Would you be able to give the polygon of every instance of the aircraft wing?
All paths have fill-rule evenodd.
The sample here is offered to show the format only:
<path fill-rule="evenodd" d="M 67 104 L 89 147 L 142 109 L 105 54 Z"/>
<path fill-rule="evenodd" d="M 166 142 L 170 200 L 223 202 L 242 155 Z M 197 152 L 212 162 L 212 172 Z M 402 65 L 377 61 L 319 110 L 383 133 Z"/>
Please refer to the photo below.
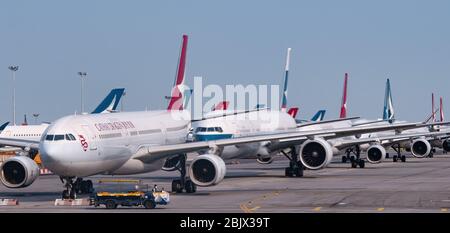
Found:
<path fill-rule="evenodd" d="M 403 141 L 407 141 L 422 137 L 434 137 L 439 136 L 450 135 L 450 132 L 424 132 L 422 133 L 400 134 L 395 135 L 378 137 L 374 137 L 355 139 L 345 140 L 334 145 L 334 146 L 340 150 L 341 150 L 348 147 L 369 143 L 379 143 L 384 146 L 385 146 Z"/>
<path fill-rule="evenodd" d="M 30 140 L 20 139 L 2 138 L 0 138 L 0 147 L 8 146 L 13 147 L 18 147 L 24 149 L 26 148 L 38 150 L 39 148 L 39 141 Z"/>
<path fill-rule="evenodd" d="M 226 146 L 268 141 L 282 144 L 283 147 L 296 145 L 310 138 L 319 137 L 327 139 L 374 132 L 390 130 L 404 130 L 414 128 L 427 126 L 429 124 L 417 123 L 404 123 L 400 124 L 396 124 L 376 126 L 352 127 L 333 129 L 320 130 L 302 131 L 294 131 L 272 134 L 225 139 L 210 141 L 203 141 L 170 145 L 144 146 L 133 157 L 134 159 L 138 159 L 146 163 L 162 158 L 176 154 L 193 152 L 205 149 L 209 149 L 214 153 L 221 150 Z"/>
<path fill-rule="evenodd" d="M 342 121 L 346 121 L 351 120 L 358 119 L 361 117 L 352 117 L 348 118 L 342 118 L 327 120 L 318 121 L 310 122 L 305 122 L 297 123 L 297 128 L 313 125 L 324 124 L 338 122 Z"/>

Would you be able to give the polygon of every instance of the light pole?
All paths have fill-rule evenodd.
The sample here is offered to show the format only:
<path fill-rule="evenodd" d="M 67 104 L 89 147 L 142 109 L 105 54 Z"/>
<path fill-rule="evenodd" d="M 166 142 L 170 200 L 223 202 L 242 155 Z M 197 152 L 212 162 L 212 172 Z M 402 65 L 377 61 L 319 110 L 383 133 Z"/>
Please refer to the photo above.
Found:
<path fill-rule="evenodd" d="M 9 66 L 8 69 L 12 71 L 13 87 L 13 94 L 12 98 L 13 106 L 13 125 L 16 125 L 16 115 L 15 98 L 15 72 L 18 71 L 19 67 L 20 66 L 13 65 L 11 66 Z"/>
<path fill-rule="evenodd" d="M 81 114 L 85 113 L 84 112 L 84 101 L 83 97 L 84 93 L 84 79 L 86 78 L 87 74 L 86 72 L 78 72 L 79 77 L 80 75 L 81 81 Z"/>
<path fill-rule="evenodd" d="M 32 114 L 35 119 L 35 124 L 37 125 L 38 118 L 40 114 L 38 113 L 34 113 Z"/>

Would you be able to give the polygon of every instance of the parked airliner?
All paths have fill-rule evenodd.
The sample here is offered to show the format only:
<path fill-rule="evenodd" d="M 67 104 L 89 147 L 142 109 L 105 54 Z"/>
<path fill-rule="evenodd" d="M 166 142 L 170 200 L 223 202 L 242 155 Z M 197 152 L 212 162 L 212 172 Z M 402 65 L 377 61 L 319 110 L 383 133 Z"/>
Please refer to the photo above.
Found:
<path fill-rule="evenodd" d="M 413 123 L 377 126 L 365 126 L 323 130 L 299 131 L 278 127 L 278 132 L 274 133 L 226 139 L 185 143 L 186 136 L 191 126 L 190 113 L 184 110 L 180 110 L 176 103 L 181 98 L 179 94 L 172 96 L 178 100 L 170 100 L 168 110 L 158 111 L 124 112 L 104 114 L 75 115 L 63 117 L 51 123 L 39 141 L 31 140 L 23 140 L 10 145 L 39 149 L 43 164 L 63 180 L 66 188 L 63 192 L 63 198 L 75 198 L 77 190 L 74 180 L 98 174 L 138 174 L 161 169 L 169 159 L 178 156 L 181 161 L 186 157 L 186 153 L 207 149 L 208 153 L 199 156 L 194 159 L 188 168 L 190 180 L 185 180 L 186 167 L 184 163 L 180 163 L 181 179 L 173 181 L 173 186 L 184 189 L 188 192 L 195 192 L 195 184 L 203 186 L 215 185 L 222 181 L 226 173 L 226 166 L 220 155 L 224 147 L 243 145 L 250 143 L 258 143 L 273 151 L 280 149 L 291 148 L 292 156 L 290 170 L 293 174 L 298 172 L 294 169 L 302 165 L 298 160 L 298 155 L 302 156 L 302 161 L 308 161 L 317 162 L 317 165 L 330 162 L 332 154 L 331 148 L 326 140 L 353 135 L 394 129 L 401 130 L 422 126 L 422 123 Z M 25 187 L 33 183 L 38 176 L 39 170 L 33 160 L 26 156 L 19 156 L 4 162 L 0 168 L 1 174 L 1 180 L 4 185 L 11 188 Z M 187 36 L 183 36 L 183 45 L 180 59 L 185 61 L 185 44 L 187 44 Z M 273 123 L 279 119 L 277 113 L 273 119 L 265 119 L 267 124 Z M 287 114 L 292 122 L 296 122 Z M 301 149 L 297 154 L 299 144 Z M 3 144 L 5 139 L 0 139 Z M 269 110 L 265 112 L 271 114 Z"/>

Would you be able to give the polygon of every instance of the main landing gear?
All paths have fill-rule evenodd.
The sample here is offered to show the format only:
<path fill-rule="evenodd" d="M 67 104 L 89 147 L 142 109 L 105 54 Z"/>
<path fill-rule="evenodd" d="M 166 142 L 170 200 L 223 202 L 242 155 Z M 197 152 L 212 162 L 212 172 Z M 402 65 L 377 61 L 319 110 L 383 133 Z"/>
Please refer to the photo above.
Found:
<path fill-rule="evenodd" d="M 93 192 L 94 192 L 93 184 L 91 180 L 84 180 L 81 178 L 77 178 L 74 183 L 74 180 L 73 182 L 74 177 L 60 177 L 61 181 L 66 184 L 64 185 L 66 189 L 62 193 L 62 199 L 76 199 L 77 194 L 89 194 Z"/>
<path fill-rule="evenodd" d="M 181 161 L 177 164 L 176 171 L 177 169 L 180 173 L 180 179 L 176 179 L 172 181 L 172 192 L 178 193 L 182 193 L 184 189 L 187 193 L 195 193 L 197 189 L 197 187 L 190 179 L 186 177 L 186 154 L 182 154 L 180 155 L 179 156 L 179 161 Z"/>
<path fill-rule="evenodd" d="M 351 165 L 352 168 L 356 168 L 359 166 L 360 168 L 364 168 L 365 166 L 365 160 L 360 158 L 361 151 L 359 146 L 355 146 L 355 147 L 348 148 L 346 151 L 346 155 L 344 156 L 342 156 L 342 163 L 347 163 L 345 162 L 350 161 Z M 352 153 L 355 155 L 350 155 Z"/>
<path fill-rule="evenodd" d="M 402 162 L 406 162 L 406 157 L 405 155 L 401 155 L 401 149 L 400 144 L 395 145 L 397 146 L 392 145 L 391 147 L 397 152 L 397 155 L 394 155 L 393 158 L 393 162 L 397 162 L 399 160 Z"/>
<path fill-rule="evenodd" d="M 285 152 L 282 149 L 281 153 L 286 156 L 289 160 L 289 167 L 285 168 L 285 176 L 290 177 L 302 177 L 303 175 L 303 169 L 304 171 L 303 164 L 298 159 L 298 155 L 297 151 L 295 147 L 291 147 L 290 150 L 289 155 Z"/>
<path fill-rule="evenodd" d="M 429 158 L 433 158 L 434 154 L 436 151 L 436 149 L 434 148 L 432 148 L 428 156 Z"/>

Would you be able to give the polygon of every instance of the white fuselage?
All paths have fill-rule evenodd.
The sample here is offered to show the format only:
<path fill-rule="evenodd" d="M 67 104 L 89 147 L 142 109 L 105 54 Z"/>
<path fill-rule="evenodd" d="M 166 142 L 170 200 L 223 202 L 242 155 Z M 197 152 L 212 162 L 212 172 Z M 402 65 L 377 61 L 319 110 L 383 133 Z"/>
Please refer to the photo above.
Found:
<path fill-rule="evenodd" d="M 40 125 L 27 125 L 7 126 L 2 132 L 1 130 L 0 137 L 2 138 L 19 139 L 28 140 L 32 140 L 39 141 L 42 135 L 49 125 L 50 124 L 42 124 Z"/>
<path fill-rule="evenodd" d="M 158 145 L 176 144 L 185 142 L 190 123 L 189 113 L 185 111 L 146 111 L 144 112 L 135 112 L 104 114 L 69 116 L 61 118 L 50 125 L 41 140 L 40 145 L 41 158 L 44 165 L 58 175 L 69 177 L 83 177 L 98 174 L 134 174 L 148 172 L 161 169 L 165 158 L 156 157 L 154 161 L 145 163 L 139 160 L 133 159 L 140 149 Z"/>
<path fill-rule="evenodd" d="M 251 136 L 291 131 L 296 130 L 296 121 L 288 114 L 286 112 L 273 110 L 260 110 L 257 111 L 233 115 L 229 115 L 221 117 L 217 117 L 199 121 L 193 122 L 192 127 L 193 125 L 196 141 L 203 141 Z M 225 160 L 237 158 L 255 158 L 260 151 L 264 147 L 264 142 L 260 142 L 256 143 L 250 143 L 233 146 L 228 146 L 224 147 L 221 156 Z M 233 112 L 229 111 L 215 111 L 206 115 L 206 117 L 219 116 L 222 114 L 229 114 Z M 205 153 L 206 151 L 201 152 L 199 153 Z"/>

